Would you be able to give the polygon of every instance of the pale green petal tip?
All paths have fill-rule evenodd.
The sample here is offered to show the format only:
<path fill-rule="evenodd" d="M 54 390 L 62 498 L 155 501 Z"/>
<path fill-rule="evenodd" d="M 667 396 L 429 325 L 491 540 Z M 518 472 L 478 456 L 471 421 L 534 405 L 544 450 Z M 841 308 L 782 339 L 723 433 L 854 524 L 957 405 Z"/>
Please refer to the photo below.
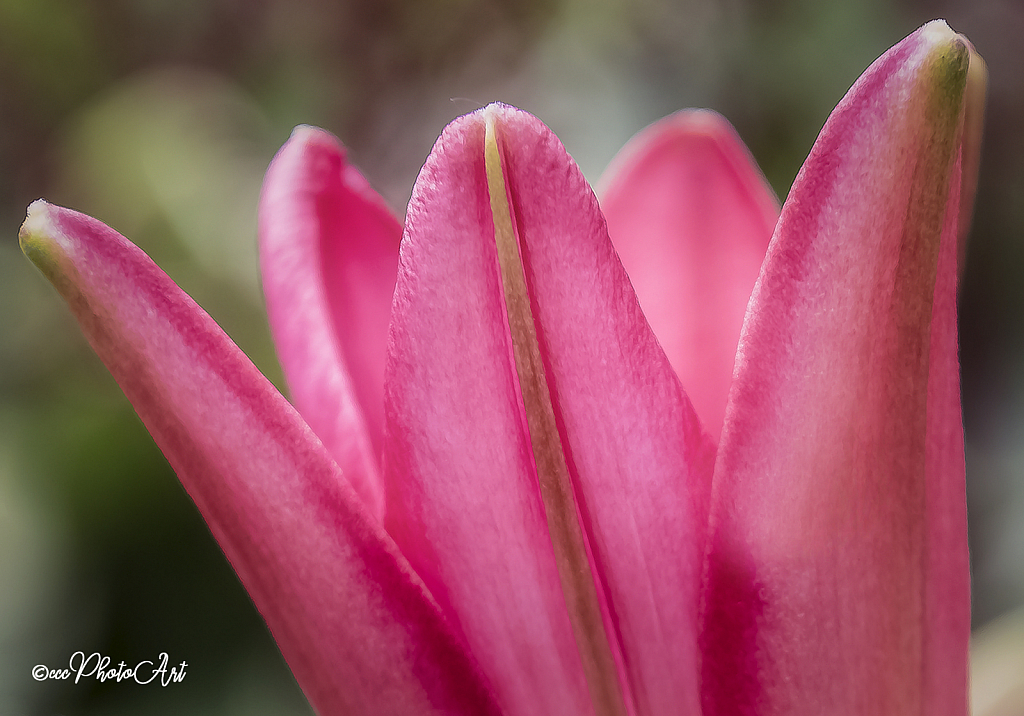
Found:
<path fill-rule="evenodd" d="M 54 206 L 39 198 L 28 207 L 26 219 L 19 232 L 19 243 L 23 252 L 49 280 L 54 281 L 59 273 L 59 260 L 62 252 L 56 238 L 58 233 L 53 221 Z"/>
<path fill-rule="evenodd" d="M 945 21 L 935 20 L 925 25 L 916 33 L 917 47 L 915 51 L 916 59 L 911 61 L 912 71 L 916 77 L 914 94 L 925 108 L 923 118 L 935 138 L 943 137 L 951 143 L 955 140 L 961 120 L 966 91 L 971 52 L 969 42 L 951 29 Z"/>
<path fill-rule="evenodd" d="M 306 124 L 299 124 L 294 127 L 289 138 L 289 142 L 309 142 L 319 134 L 325 133 L 324 130 L 312 125 Z"/>
<path fill-rule="evenodd" d="M 966 84 L 971 55 L 970 44 L 964 37 L 954 32 L 944 20 L 934 20 L 921 28 L 920 32 L 923 43 L 928 49 L 926 62 L 935 93 L 947 97 L 962 97 Z"/>

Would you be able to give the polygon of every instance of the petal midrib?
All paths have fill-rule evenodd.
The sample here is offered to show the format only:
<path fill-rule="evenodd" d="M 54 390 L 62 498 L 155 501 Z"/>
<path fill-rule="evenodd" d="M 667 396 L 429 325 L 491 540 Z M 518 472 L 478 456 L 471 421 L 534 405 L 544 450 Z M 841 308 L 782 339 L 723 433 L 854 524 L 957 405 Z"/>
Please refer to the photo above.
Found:
<path fill-rule="evenodd" d="M 502 161 L 496 113 L 485 112 L 485 165 L 497 253 L 513 359 L 541 495 L 565 602 L 596 714 L 600 716 L 625 716 L 634 712 L 626 704 L 621 673 L 608 631 L 585 533 L 581 523 L 570 471 L 550 392 L 528 289 Z"/>

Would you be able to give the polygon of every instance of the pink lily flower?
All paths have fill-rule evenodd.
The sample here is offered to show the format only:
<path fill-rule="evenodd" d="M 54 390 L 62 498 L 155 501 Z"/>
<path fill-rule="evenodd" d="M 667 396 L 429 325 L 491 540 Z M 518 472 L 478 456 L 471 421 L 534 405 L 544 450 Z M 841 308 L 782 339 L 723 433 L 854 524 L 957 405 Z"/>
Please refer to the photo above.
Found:
<path fill-rule="evenodd" d="M 892 48 L 869 68 L 830 116 L 781 210 L 729 126 L 713 113 L 677 115 L 644 132 L 611 167 L 602 207 L 556 137 L 533 116 L 496 104 L 455 121 L 441 134 L 416 183 L 403 228 L 326 132 L 300 127 L 271 164 L 260 206 L 262 265 L 270 321 L 295 408 L 280 395 L 205 313 L 133 244 L 93 218 L 37 201 L 20 233 L 23 250 L 58 288 L 185 485 L 260 611 L 313 706 L 320 714 L 705 714 L 966 714 L 970 603 L 955 304 L 959 228 L 972 194 L 981 62 L 963 38 L 934 21 Z"/>

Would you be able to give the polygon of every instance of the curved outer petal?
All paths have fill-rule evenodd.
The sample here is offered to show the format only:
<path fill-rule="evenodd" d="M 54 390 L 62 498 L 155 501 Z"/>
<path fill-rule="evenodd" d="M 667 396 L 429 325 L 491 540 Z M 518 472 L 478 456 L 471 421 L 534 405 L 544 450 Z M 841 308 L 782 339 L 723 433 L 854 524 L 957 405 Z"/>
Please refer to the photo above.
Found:
<path fill-rule="evenodd" d="M 611 244 L 594 196 L 560 143 L 537 119 L 511 108 L 495 106 L 453 122 L 440 137 L 416 184 L 408 214 L 394 310 L 386 396 L 387 415 L 385 473 L 388 490 L 387 527 L 443 607 L 459 625 L 510 714 L 591 714 L 555 565 L 513 362 L 500 282 L 484 161 L 485 112 L 495 114 L 505 177 L 551 395 L 579 506 L 621 657 L 620 667 L 637 713 L 697 712 L 695 633 L 698 585 L 712 447 L 642 314 Z"/>
<path fill-rule="evenodd" d="M 646 316 L 708 431 L 717 439 L 720 435 L 743 317 L 779 213 L 778 201 L 743 144 L 725 118 L 708 110 L 685 110 L 670 116 L 643 130 L 625 146 L 603 175 L 599 193 L 610 236 L 633 285 Z"/>
<path fill-rule="evenodd" d="M 135 246 L 106 226 L 83 215 L 38 202 L 32 206 L 21 236 L 23 249 L 65 297 L 95 350 L 113 373 L 191 495 L 267 623 L 309 699 L 320 714 L 460 714 L 497 713 L 485 687 L 420 582 L 377 523 L 370 518 L 319 441 L 289 405 L 208 316 Z"/>
<path fill-rule="evenodd" d="M 344 149 L 334 136 L 318 128 L 299 126 L 275 158 L 267 173 L 260 203 L 260 247 L 262 275 L 272 333 L 295 406 L 324 443 L 371 511 L 380 518 L 383 513 L 383 492 L 378 468 L 382 439 L 383 413 L 383 381 L 389 320 L 397 267 L 401 225 L 356 169 L 347 164 Z"/>
<path fill-rule="evenodd" d="M 933 716 L 963 716 L 969 697 L 970 587 L 970 564 L 967 538 L 966 473 L 958 352 L 957 303 L 958 250 L 966 228 L 959 218 L 964 206 L 961 200 L 962 186 L 976 179 L 976 170 L 965 167 L 961 148 L 954 171 L 935 282 L 929 351 L 925 477 L 926 481 L 925 576 L 923 615 L 924 701 L 923 713 Z"/>
<path fill-rule="evenodd" d="M 786 202 L 747 316 L 715 474 L 702 639 L 704 716 L 748 714 L 965 714 L 969 609 L 963 452 L 956 355 L 955 298 L 960 124 L 968 61 L 966 44 L 942 22 L 930 23 L 886 53 L 859 79 L 826 123 Z"/>

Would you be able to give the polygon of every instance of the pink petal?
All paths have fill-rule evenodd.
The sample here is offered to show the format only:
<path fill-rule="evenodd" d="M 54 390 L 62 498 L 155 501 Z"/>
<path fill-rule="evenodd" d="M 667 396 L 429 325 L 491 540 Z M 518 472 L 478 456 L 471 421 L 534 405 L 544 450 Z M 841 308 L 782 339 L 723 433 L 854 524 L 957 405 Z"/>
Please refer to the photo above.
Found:
<path fill-rule="evenodd" d="M 970 636 L 970 589 L 967 526 L 964 442 L 958 355 L 957 312 L 958 239 L 962 238 L 966 229 L 958 217 L 964 209 L 961 187 L 968 182 L 962 151 L 954 170 L 937 270 L 932 312 L 929 354 L 926 449 L 926 544 L 924 621 L 924 713 L 930 716 L 963 716 L 968 702 L 968 655 Z M 976 167 L 970 181 L 976 181 Z"/>
<path fill-rule="evenodd" d="M 38 202 L 32 206 L 21 234 L 22 247 L 68 301 L 93 347 L 111 370 L 191 495 L 267 623 L 313 706 L 322 714 L 460 714 L 497 713 L 477 673 L 408 564 L 364 508 L 312 431 L 209 317 L 137 248 L 106 226 L 81 214 Z"/>
<path fill-rule="evenodd" d="M 797 179 L 783 210 L 744 327 L 715 475 L 702 642 L 705 716 L 752 714 L 965 714 L 969 613 L 963 454 L 955 338 L 955 288 L 959 171 L 956 161 L 968 63 L 967 46 L 942 22 L 928 24 L 885 54 L 861 77 L 830 117 Z"/>
<path fill-rule="evenodd" d="M 697 601 L 712 447 L 648 326 L 612 248 L 594 195 L 560 143 L 537 119 L 511 108 L 494 105 L 451 124 L 440 137 L 418 180 L 409 209 L 397 287 L 387 388 L 386 477 L 388 488 L 387 528 L 471 645 L 510 714 L 593 714 L 561 586 L 543 501 L 508 328 L 484 158 L 486 123 L 495 122 L 509 204 L 513 215 L 558 430 L 586 534 L 629 709 L 639 714 L 697 711 L 695 634 Z"/>
<path fill-rule="evenodd" d="M 964 442 L 960 395 L 957 320 L 957 279 L 976 189 L 987 76 L 986 64 L 968 43 L 970 53 L 960 150 L 947 205 L 945 230 L 937 271 L 931 331 L 928 394 L 927 458 L 929 531 L 928 536 L 926 612 L 926 713 L 939 716 L 964 714 L 969 695 L 967 672 L 969 665 L 965 651 L 970 639 L 970 591 L 967 529 Z M 949 236 L 955 229 L 959 245 L 955 248 Z"/>
<path fill-rule="evenodd" d="M 721 432 L 740 330 L 749 299 L 779 213 L 778 201 L 735 131 L 723 117 L 708 110 L 687 110 L 672 115 L 643 130 L 625 146 L 602 177 L 601 204 L 612 240 L 634 287 L 645 314 L 703 422 L 717 440 Z"/>
<path fill-rule="evenodd" d="M 268 169 L 260 204 L 261 266 L 271 328 L 295 406 L 324 443 L 364 502 L 380 518 L 383 513 L 383 493 L 377 461 L 382 446 L 383 382 L 389 320 L 397 266 L 401 225 L 356 169 L 347 163 L 343 146 L 331 135 L 313 127 L 298 127 Z"/>

